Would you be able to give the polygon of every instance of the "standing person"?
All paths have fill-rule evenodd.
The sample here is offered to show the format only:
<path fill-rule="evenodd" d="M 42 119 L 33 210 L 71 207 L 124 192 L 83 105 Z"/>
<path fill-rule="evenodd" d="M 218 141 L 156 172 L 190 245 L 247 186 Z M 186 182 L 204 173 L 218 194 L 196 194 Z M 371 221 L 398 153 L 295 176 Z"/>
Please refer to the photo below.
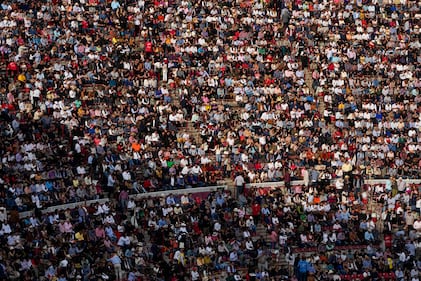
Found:
<path fill-rule="evenodd" d="M 287 166 L 284 170 L 284 182 L 285 186 L 290 193 L 291 187 L 291 173 L 290 173 L 291 171 Z"/>
<path fill-rule="evenodd" d="M 290 21 L 291 13 L 287 7 L 283 7 L 281 11 L 280 18 L 281 16 L 282 25 L 282 29 L 285 30 L 288 25 L 289 21 Z"/>
<path fill-rule="evenodd" d="M 193 267 L 191 273 L 191 279 L 192 281 L 196 281 L 200 279 L 200 275 L 198 271 L 198 268 L 197 267 Z"/>
<path fill-rule="evenodd" d="M 297 265 L 297 270 L 298 276 L 297 276 L 299 281 L 305 281 L 307 280 L 307 276 L 309 264 L 308 263 L 304 257 L 302 257 L 299 261 Z"/>
<path fill-rule="evenodd" d="M 114 176 L 112 171 L 110 171 L 109 175 L 107 177 L 107 186 L 108 192 L 114 192 L 114 188 L 116 183 L 116 180 Z"/>
<path fill-rule="evenodd" d="M 237 196 L 244 193 L 244 190 L 245 180 L 241 172 L 239 173 L 238 173 L 234 180 L 234 183 L 236 187 L 237 195 Z"/>
<path fill-rule="evenodd" d="M 297 259 L 297 258 L 294 253 L 293 253 L 290 251 L 288 251 L 285 256 L 285 259 L 288 265 L 288 274 L 290 275 L 294 275 L 294 266 Z"/>
<path fill-rule="evenodd" d="M 115 274 L 115 279 L 116 281 L 120 281 L 123 280 L 123 273 L 121 265 L 122 261 L 120 257 L 117 253 L 118 252 L 113 252 L 112 256 L 108 259 L 107 260 L 107 261 L 112 263 L 114 268 Z"/>
<path fill-rule="evenodd" d="M 120 205 L 123 211 L 126 211 L 128 203 L 129 195 L 126 189 L 124 188 L 120 191 L 119 198 Z"/>
<path fill-rule="evenodd" d="M 186 263 L 185 254 L 184 255 L 184 250 L 183 248 L 179 248 L 174 254 L 173 258 L 177 263 L 179 265 L 183 267 L 185 267 Z"/>
<path fill-rule="evenodd" d="M 259 223 L 261 214 L 261 206 L 257 200 L 253 203 L 252 208 L 252 217 L 251 217 L 255 223 L 256 226 Z"/>

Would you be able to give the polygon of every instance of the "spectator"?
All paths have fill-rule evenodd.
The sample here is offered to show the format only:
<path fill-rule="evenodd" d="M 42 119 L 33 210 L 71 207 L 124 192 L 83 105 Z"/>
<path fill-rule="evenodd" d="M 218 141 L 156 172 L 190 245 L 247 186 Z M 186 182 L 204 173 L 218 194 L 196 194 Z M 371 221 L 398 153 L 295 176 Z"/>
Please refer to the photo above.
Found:
<path fill-rule="evenodd" d="M 107 261 L 111 262 L 114 268 L 114 269 L 116 280 L 121 280 L 123 279 L 123 275 L 121 266 L 122 262 L 120 256 L 115 252 L 110 255 L 110 258 L 107 259 Z"/>

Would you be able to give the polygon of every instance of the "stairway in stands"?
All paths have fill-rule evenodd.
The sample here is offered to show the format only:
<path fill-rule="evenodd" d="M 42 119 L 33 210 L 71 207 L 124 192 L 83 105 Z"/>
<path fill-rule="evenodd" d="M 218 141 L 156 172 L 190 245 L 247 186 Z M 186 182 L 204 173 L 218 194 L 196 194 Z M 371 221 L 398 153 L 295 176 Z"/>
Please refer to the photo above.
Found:
<path fill-rule="evenodd" d="M 269 234 L 265 226 L 261 223 L 259 223 L 256 228 L 256 234 L 255 238 L 258 239 L 259 237 L 263 237 L 267 243 L 269 250 L 270 248 L 270 239 Z M 276 267 L 283 268 L 288 268 L 288 264 L 283 253 L 276 256 L 277 251 L 272 251 L 272 256 L 275 261 L 275 262 L 271 264 Z M 276 249 L 274 250 L 278 250 L 280 249 Z"/>
<path fill-rule="evenodd" d="M 201 146 L 203 142 L 200 133 L 200 129 L 196 128 L 193 123 L 189 120 L 184 124 L 187 124 L 183 127 L 178 129 L 181 129 L 188 134 L 189 134 L 190 138 L 194 144 L 198 147 L 200 147 Z"/>
<path fill-rule="evenodd" d="M 315 95 L 315 92 L 312 86 L 313 81 L 312 74 L 312 70 L 307 68 L 304 71 L 304 76 L 306 85 L 307 85 L 310 90 L 310 94 L 312 94 L 317 103 L 317 109 L 321 116 L 323 117 L 325 108 L 326 108 L 326 104 L 325 104 L 323 96 L 319 96 Z"/>

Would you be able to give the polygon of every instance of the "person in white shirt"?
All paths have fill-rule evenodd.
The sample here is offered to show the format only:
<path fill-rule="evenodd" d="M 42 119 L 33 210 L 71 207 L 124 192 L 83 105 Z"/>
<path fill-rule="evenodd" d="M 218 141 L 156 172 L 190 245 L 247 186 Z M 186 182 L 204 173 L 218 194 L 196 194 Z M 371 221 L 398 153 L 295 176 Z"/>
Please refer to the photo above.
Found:
<path fill-rule="evenodd" d="M 178 249 L 175 253 L 173 259 L 184 266 L 185 264 L 185 259 L 184 250 L 182 249 Z"/>
<path fill-rule="evenodd" d="M 126 235 L 122 235 L 119 239 L 117 243 L 118 246 L 123 247 L 129 247 L 131 243 L 130 236 L 129 238 L 128 234 L 124 234 Z"/>
<path fill-rule="evenodd" d="M 102 205 L 102 210 L 104 214 L 108 214 L 110 210 L 110 208 L 108 204 L 108 202 L 107 202 L 103 204 Z"/>
<path fill-rule="evenodd" d="M 33 217 L 32 215 L 30 218 L 30 222 L 33 227 L 38 227 L 40 224 L 38 219 Z"/>
<path fill-rule="evenodd" d="M 184 206 L 189 204 L 189 199 L 187 194 L 183 194 L 180 200 L 181 204 L 182 205 Z"/>
<path fill-rule="evenodd" d="M 81 166 L 77 166 L 76 170 L 77 169 L 78 176 L 79 175 L 85 175 L 86 173 L 85 167 L 80 165 Z"/>
<path fill-rule="evenodd" d="M 133 198 L 130 198 L 127 204 L 127 209 L 130 210 L 134 210 L 136 206 L 136 203 Z"/>
<path fill-rule="evenodd" d="M 236 250 L 234 250 L 230 252 L 229 259 L 230 262 L 238 262 L 238 254 Z"/>
<path fill-rule="evenodd" d="M 200 279 L 200 275 L 198 271 L 197 267 L 193 267 L 191 271 L 191 279 L 192 281 L 196 281 Z"/>
<path fill-rule="evenodd" d="M 418 280 L 419 280 L 419 271 L 415 266 L 411 271 L 410 273 L 411 277 L 411 281 Z"/>
<path fill-rule="evenodd" d="M 191 170 L 188 164 L 182 169 L 181 174 L 185 176 L 185 175 L 189 174 L 190 170 Z"/>
<path fill-rule="evenodd" d="M 201 167 L 196 163 L 191 169 L 190 171 L 193 175 L 198 176 L 202 174 L 203 173 Z"/>
<path fill-rule="evenodd" d="M 248 236 L 245 244 L 247 250 L 250 251 L 254 250 L 254 244 L 251 238 L 249 237 Z"/>
<path fill-rule="evenodd" d="M 214 225 L 214 231 L 219 232 L 221 231 L 221 227 L 223 227 L 221 225 L 217 220 Z"/>
<path fill-rule="evenodd" d="M 245 180 L 241 173 L 240 173 L 235 177 L 234 182 L 237 189 L 237 194 L 242 194 L 243 192 L 244 187 L 243 187 L 245 183 Z"/>
<path fill-rule="evenodd" d="M 123 171 L 122 176 L 124 181 L 128 181 L 130 182 L 132 178 L 131 179 L 131 175 L 129 171 Z"/>
<path fill-rule="evenodd" d="M 21 266 L 19 270 L 22 271 L 30 270 L 31 266 L 32 268 L 32 263 L 30 259 L 28 257 L 27 259 L 23 259 L 21 263 Z"/>
<path fill-rule="evenodd" d="M 18 235 L 9 235 L 7 238 L 7 244 L 10 246 L 16 246 L 20 241 L 20 236 Z"/>
<path fill-rule="evenodd" d="M 413 226 L 413 227 L 417 232 L 421 233 L 421 220 L 419 217 L 414 221 Z"/>
<path fill-rule="evenodd" d="M 1 229 L 0 231 L 0 235 L 6 234 L 10 234 L 12 232 L 11 229 L 10 225 L 7 222 L 3 224 Z"/>
<path fill-rule="evenodd" d="M 112 225 L 115 224 L 115 220 L 113 216 L 111 215 L 107 215 L 104 219 L 104 224 L 107 223 Z"/>

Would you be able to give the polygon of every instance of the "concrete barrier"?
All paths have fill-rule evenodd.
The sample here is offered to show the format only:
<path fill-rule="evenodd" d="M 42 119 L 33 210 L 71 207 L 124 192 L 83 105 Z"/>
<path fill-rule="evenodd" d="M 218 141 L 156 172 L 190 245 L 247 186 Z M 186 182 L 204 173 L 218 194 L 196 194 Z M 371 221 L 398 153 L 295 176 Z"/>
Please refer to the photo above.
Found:
<path fill-rule="evenodd" d="M 219 190 L 227 190 L 229 186 L 225 185 L 221 185 L 219 186 L 209 186 L 196 188 L 184 189 L 170 190 L 153 192 L 143 193 L 131 195 L 128 197 L 136 199 L 139 198 L 153 197 L 157 197 L 166 196 L 170 194 L 177 195 L 181 195 L 185 193 L 208 193 Z M 111 200 L 108 198 L 103 198 L 103 199 L 83 201 L 66 204 L 53 206 L 47 208 L 40 211 L 44 214 L 54 212 L 58 210 L 74 209 L 86 204 L 86 205 L 90 205 L 94 203 L 98 203 L 102 204 Z M 19 214 L 21 218 L 25 218 L 29 217 L 33 215 L 33 211 L 26 211 Z"/>
<path fill-rule="evenodd" d="M 276 182 L 270 182 L 256 183 L 246 184 L 245 187 L 247 188 L 251 188 L 253 187 L 258 188 L 263 187 L 261 188 L 270 187 L 282 187 L 286 184 L 282 181 L 278 181 Z M 363 184 L 371 185 L 382 184 L 386 184 L 389 179 L 365 179 Z M 404 179 L 404 181 L 408 184 L 421 184 L 421 179 Z M 293 181 L 291 182 L 291 186 L 300 185 L 304 185 L 304 181 L 302 180 L 296 180 L 298 181 Z M 336 179 L 334 179 L 330 182 L 334 183 Z"/>
<path fill-rule="evenodd" d="M 185 189 L 168 190 L 164 191 L 158 191 L 154 192 L 142 193 L 131 195 L 129 197 L 134 199 L 150 197 L 159 197 L 166 196 L 170 194 L 177 195 L 181 195 L 187 193 L 194 193 L 211 192 L 219 190 L 227 190 L 229 186 L 225 185 L 219 185 L 217 186 L 210 186 L 193 188 Z"/>
<path fill-rule="evenodd" d="M 61 205 L 51 206 L 41 211 L 43 214 L 48 213 L 54 212 L 57 210 L 75 209 L 76 208 L 83 205 L 90 205 L 94 203 L 98 203 L 102 204 L 109 201 L 109 198 L 102 198 L 102 199 L 83 201 L 65 204 Z M 27 211 L 25 212 L 20 212 L 20 218 L 24 218 L 29 217 L 33 214 L 33 211 Z"/>
<path fill-rule="evenodd" d="M 369 180 L 364 180 L 364 184 L 372 185 L 381 184 L 386 184 L 389 179 L 367 179 Z M 421 184 L 421 179 L 404 179 L 404 181 L 408 184 Z"/>
<path fill-rule="evenodd" d="M 160 191 L 144 193 L 130 195 L 130 198 L 134 198 L 157 197 L 166 196 L 170 194 L 177 195 L 181 195 L 185 193 L 207 193 L 219 190 L 229 190 L 230 187 L 226 185 L 219 185 L 217 186 L 210 186 L 194 188 L 187 189 L 183 189 Z M 103 199 L 84 201 L 54 206 L 49 207 L 46 209 L 42 210 L 42 213 L 47 213 L 54 212 L 57 210 L 73 209 L 85 204 L 89 205 L 93 203 L 102 203 L 107 202 L 111 199 L 107 198 L 103 198 Z M 273 182 L 255 183 L 245 185 L 246 188 L 273 187 L 282 187 L 286 184 L 282 181 Z M 379 184 L 385 184 L 389 179 L 364 179 L 364 184 L 374 185 Z M 409 184 L 421 184 L 421 179 L 403 179 Z M 30 217 L 33 213 L 33 211 L 28 211 L 26 212 L 21 212 L 19 217 L 23 218 Z M 303 180 L 291 181 L 291 186 L 300 185 L 305 185 Z"/>
<path fill-rule="evenodd" d="M 253 188 L 253 187 L 257 188 L 274 187 L 281 187 L 285 186 L 285 183 L 282 181 L 278 181 L 274 182 L 270 182 L 256 183 L 247 184 L 246 183 L 245 188 Z M 291 186 L 300 185 L 304 185 L 304 181 L 302 180 L 298 180 L 296 181 L 291 181 Z"/>

